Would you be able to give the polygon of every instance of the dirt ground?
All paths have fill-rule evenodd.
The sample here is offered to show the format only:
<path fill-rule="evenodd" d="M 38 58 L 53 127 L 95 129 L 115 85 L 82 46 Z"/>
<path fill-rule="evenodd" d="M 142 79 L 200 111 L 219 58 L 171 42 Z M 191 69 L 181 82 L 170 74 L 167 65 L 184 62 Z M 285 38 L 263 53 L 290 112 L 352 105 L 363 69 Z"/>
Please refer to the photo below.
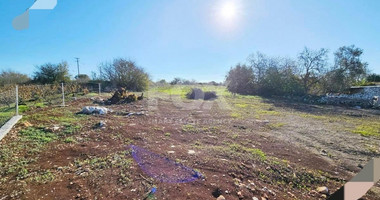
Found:
<path fill-rule="evenodd" d="M 166 93 L 151 92 L 146 99 L 129 104 L 106 106 L 114 111 L 105 115 L 92 115 L 88 116 L 77 114 L 83 106 L 95 105 L 89 97 L 73 101 L 66 107 L 44 107 L 28 111 L 23 119 L 5 139 L 0 142 L 0 169 L 2 170 L 0 182 L 0 200 L 17 199 L 163 199 L 173 200 L 194 199 L 215 199 L 222 194 L 227 200 L 242 199 L 325 199 L 328 195 L 321 194 L 316 191 L 318 187 L 325 186 L 329 188 L 330 195 L 357 173 L 371 158 L 379 156 L 380 138 L 375 135 L 366 136 L 357 133 L 361 126 L 369 124 L 375 125 L 374 131 L 380 119 L 380 112 L 375 110 L 354 109 L 334 106 L 295 103 L 288 100 L 226 95 L 212 101 L 186 100 L 177 95 L 170 95 Z M 200 179 L 187 183 L 163 183 L 151 177 L 142 171 L 131 155 L 130 144 L 132 144 L 145 149 L 197 170 L 203 175 Z M 380 184 L 379 183 L 362 199 L 380 199 Z M 147 194 L 153 187 L 158 188 L 156 192 L 147 198 Z M 103 127 L 96 125 L 101 121 L 105 123 Z M 132 113 L 141 112 L 138 116 Z"/>

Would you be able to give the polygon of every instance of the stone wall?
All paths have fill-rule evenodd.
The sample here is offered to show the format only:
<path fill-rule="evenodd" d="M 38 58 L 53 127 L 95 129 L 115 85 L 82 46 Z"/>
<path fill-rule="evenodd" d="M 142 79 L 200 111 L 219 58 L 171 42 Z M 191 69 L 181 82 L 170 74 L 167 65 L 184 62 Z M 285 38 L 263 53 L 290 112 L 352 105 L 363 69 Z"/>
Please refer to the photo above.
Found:
<path fill-rule="evenodd" d="M 320 102 L 323 103 L 337 105 L 359 106 L 365 108 L 380 108 L 380 86 L 369 86 L 365 87 L 358 87 L 354 88 L 355 93 L 349 94 L 328 94 L 320 99 Z"/>

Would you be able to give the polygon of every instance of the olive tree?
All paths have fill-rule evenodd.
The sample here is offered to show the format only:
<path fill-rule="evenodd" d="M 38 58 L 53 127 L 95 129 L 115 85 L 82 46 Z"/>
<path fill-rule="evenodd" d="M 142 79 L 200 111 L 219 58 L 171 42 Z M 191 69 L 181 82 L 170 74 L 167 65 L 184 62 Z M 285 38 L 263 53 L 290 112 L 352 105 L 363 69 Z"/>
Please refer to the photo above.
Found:
<path fill-rule="evenodd" d="M 361 81 L 361 80 L 365 79 L 368 71 L 368 64 L 361 59 L 362 53 L 363 55 L 363 50 L 352 45 L 350 46 L 345 46 L 341 47 L 334 53 L 335 57 L 335 63 L 333 69 L 327 74 L 326 79 L 327 84 L 326 85 L 328 92 L 342 92 L 346 90 L 354 84 Z"/>

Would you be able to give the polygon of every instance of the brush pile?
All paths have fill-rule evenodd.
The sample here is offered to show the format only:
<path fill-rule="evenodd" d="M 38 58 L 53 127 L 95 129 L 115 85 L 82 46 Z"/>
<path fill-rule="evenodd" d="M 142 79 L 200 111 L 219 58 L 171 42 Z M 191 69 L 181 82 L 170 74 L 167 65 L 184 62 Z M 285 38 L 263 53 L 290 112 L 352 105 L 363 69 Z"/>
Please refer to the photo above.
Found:
<path fill-rule="evenodd" d="M 209 100 L 213 100 L 217 98 L 216 92 L 212 91 L 208 91 L 204 92 L 200 89 L 198 88 L 192 88 L 190 92 L 186 95 L 188 99 L 193 99 L 197 100 L 198 99 Z"/>
<path fill-rule="evenodd" d="M 115 104 L 122 104 L 134 102 L 138 100 L 142 100 L 143 98 L 143 94 L 142 92 L 141 96 L 137 96 L 136 94 L 129 92 L 124 88 L 120 88 L 119 90 L 115 91 L 115 92 L 111 98 L 106 101 L 107 106 L 108 105 Z"/>

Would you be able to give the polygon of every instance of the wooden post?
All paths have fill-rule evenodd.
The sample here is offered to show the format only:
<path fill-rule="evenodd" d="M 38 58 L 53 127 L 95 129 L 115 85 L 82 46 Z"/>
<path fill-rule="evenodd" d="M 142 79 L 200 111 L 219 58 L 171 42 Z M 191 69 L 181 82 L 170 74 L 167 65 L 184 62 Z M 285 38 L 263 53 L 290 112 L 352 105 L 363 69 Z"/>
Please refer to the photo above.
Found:
<path fill-rule="evenodd" d="M 62 106 L 65 106 L 65 101 L 64 88 L 64 84 L 62 81 L 61 85 L 62 89 Z"/>
<path fill-rule="evenodd" d="M 16 103 L 15 101 L 16 105 L 16 115 L 17 117 L 19 115 L 19 111 L 18 100 L 19 102 L 18 97 L 18 85 L 16 85 Z"/>

